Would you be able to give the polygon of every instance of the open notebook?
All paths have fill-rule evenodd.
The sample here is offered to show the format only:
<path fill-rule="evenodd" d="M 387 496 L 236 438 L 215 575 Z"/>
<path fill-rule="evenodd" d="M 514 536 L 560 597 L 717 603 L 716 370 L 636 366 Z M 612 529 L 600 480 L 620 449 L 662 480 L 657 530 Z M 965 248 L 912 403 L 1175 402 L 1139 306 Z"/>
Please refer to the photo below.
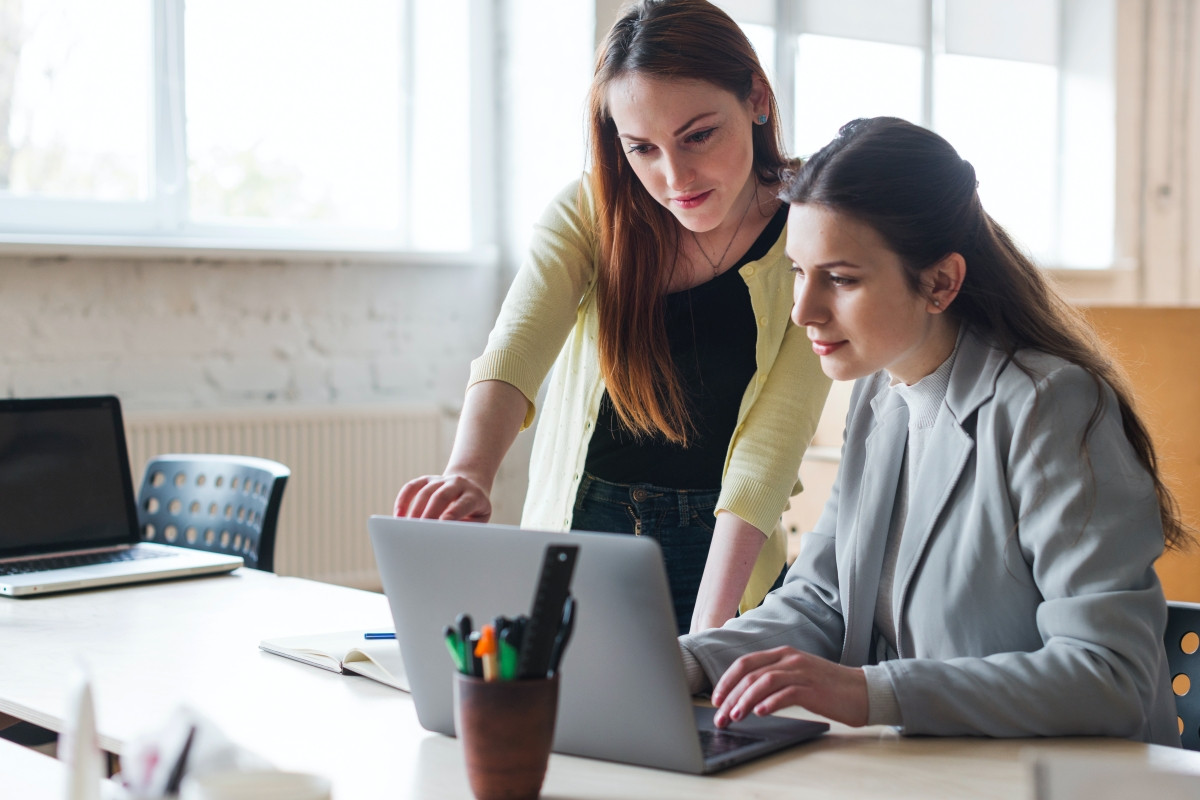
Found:
<path fill-rule="evenodd" d="M 397 643 L 394 639 L 372 640 L 364 638 L 364 630 L 354 630 L 271 638 L 260 642 L 259 647 L 266 652 L 281 656 L 334 672 L 357 674 L 404 691 L 410 691 L 408 679 Z"/>

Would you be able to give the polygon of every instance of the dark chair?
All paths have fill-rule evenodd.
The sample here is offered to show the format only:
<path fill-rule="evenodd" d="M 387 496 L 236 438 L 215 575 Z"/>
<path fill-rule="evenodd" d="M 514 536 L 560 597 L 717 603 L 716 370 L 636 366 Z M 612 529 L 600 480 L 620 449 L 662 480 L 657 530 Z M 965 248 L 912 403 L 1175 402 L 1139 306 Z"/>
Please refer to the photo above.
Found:
<path fill-rule="evenodd" d="M 167 454 L 154 457 L 148 462 L 138 496 L 138 514 L 143 539 L 163 543 L 242 556 L 247 567 L 273 572 L 276 526 L 283 493 L 291 470 L 276 461 L 247 456 L 203 454 Z"/>
<path fill-rule="evenodd" d="M 1182 746 L 1186 749 L 1200 751 L 1200 604 L 1171 601 L 1168 605 L 1168 620 L 1164 639 L 1177 709 Z"/>

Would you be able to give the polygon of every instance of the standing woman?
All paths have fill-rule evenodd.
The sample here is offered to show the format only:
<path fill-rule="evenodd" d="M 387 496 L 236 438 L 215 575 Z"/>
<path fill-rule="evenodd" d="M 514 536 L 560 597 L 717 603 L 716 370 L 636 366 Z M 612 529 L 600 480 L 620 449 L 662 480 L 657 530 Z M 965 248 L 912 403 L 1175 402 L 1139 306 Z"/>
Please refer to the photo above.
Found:
<path fill-rule="evenodd" d="M 892 724 L 911 734 L 1004 736 L 1101 735 L 1180 745 L 1163 639 L 1167 607 L 1153 565 L 1166 546 L 1182 546 L 1191 538 L 1158 471 L 1152 443 L 1132 404 L 1131 391 L 1081 315 L 1048 286 L 1040 271 L 980 206 L 974 170 L 942 137 L 899 119 L 878 118 L 851 122 L 786 184 L 781 196 L 791 204 L 786 248 L 796 270 L 793 321 L 807 333 L 827 375 L 855 383 L 846 424 L 841 466 L 830 499 L 783 585 L 760 606 L 723 627 L 681 639 L 695 690 L 713 684 L 718 724 L 796 704 L 850 725 Z"/>
<path fill-rule="evenodd" d="M 400 516 L 487 521 L 491 513 L 489 495 L 499 464 L 519 431 L 533 423 L 537 390 L 554 365 L 535 439 L 522 526 L 542 530 L 580 529 L 651 536 L 662 545 L 680 632 L 714 626 L 757 604 L 782 575 L 787 549 L 779 517 L 796 490 L 799 461 L 817 425 L 829 384 L 801 331 L 789 325 L 791 275 L 783 246 L 787 207 L 776 198 L 784 159 L 775 97 L 747 38 L 726 14 L 704 0 L 643 0 L 616 22 L 600 51 L 590 94 L 590 171 L 558 195 L 538 224 L 531 251 L 510 289 L 484 352 L 473 364 L 455 444 L 444 475 L 418 477 L 399 490 L 394 511 Z"/>

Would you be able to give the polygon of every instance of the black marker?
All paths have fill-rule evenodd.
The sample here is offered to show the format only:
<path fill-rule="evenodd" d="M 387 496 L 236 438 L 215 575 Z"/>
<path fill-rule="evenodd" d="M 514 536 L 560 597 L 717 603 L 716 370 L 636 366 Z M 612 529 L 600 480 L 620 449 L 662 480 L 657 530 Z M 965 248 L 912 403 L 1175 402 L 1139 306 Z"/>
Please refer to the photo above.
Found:
<path fill-rule="evenodd" d="M 545 678 L 550 670 L 552 653 L 563 615 L 563 609 L 569 595 L 570 585 L 579 545 L 553 544 L 547 545 L 533 601 L 533 605 L 523 638 L 517 672 L 518 678 Z"/>
<path fill-rule="evenodd" d="M 469 675 L 475 675 L 476 660 L 474 654 L 474 648 L 471 642 L 472 626 L 472 619 L 468 614 L 462 613 L 457 616 L 456 622 L 459 638 L 463 648 L 463 672 Z"/>
<path fill-rule="evenodd" d="M 576 602 L 573 595 L 568 595 L 563 608 L 563 616 L 552 649 L 548 673 L 548 677 L 557 673 L 565 648 L 569 642 L 573 629 L 576 607 Z"/>

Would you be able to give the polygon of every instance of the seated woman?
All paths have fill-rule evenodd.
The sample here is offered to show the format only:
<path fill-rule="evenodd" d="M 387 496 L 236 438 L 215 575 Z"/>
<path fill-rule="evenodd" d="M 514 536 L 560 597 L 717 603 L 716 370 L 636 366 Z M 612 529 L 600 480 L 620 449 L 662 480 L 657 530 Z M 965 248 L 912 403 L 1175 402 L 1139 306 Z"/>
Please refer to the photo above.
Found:
<path fill-rule="evenodd" d="M 795 273 L 793 321 L 806 330 L 827 376 L 856 381 L 846 422 L 840 473 L 815 530 L 804 534 L 800 555 L 781 586 L 759 607 L 719 627 L 680 638 L 694 691 L 711 688 L 719 724 L 796 705 L 849 725 L 890 724 L 909 734 L 998 736 L 1104 735 L 1179 746 L 1178 729 L 1162 639 L 1167 607 L 1153 565 L 1166 546 L 1183 546 L 1191 537 L 1157 471 L 1153 447 L 1123 379 L 1080 314 L 1051 289 L 1040 272 L 981 207 L 974 169 L 940 136 L 900 119 L 879 118 L 853 121 L 786 182 L 781 198 L 790 203 L 786 247 Z"/>

